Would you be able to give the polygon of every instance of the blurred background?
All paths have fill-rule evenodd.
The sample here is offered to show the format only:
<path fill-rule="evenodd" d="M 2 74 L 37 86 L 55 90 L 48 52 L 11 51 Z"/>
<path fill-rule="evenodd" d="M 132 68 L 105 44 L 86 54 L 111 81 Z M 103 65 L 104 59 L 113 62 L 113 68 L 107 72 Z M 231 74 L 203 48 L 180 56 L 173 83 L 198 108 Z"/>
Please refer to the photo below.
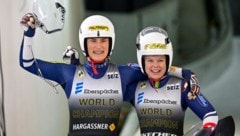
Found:
<path fill-rule="evenodd" d="M 111 61 L 117 64 L 125 64 L 131 62 L 136 62 L 135 40 L 138 32 L 144 27 L 152 25 L 159 26 L 165 28 L 168 32 L 174 48 L 174 65 L 190 69 L 197 74 L 200 81 L 202 92 L 214 106 L 218 113 L 220 118 L 230 115 L 234 118 L 236 126 L 236 136 L 240 135 L 240 109 L 239 105 L 240 89 L 240 77 L 239 68 L 240 64 L 239 60 L 240 56 L 240 25 L 240 1 L 236 0 L 200 0 L 196 1 L 180 0 L 58 0 L 66 9 L 65 22 L 64 29 L 60 32 L 49 34 L 44 33 L 42 30 L 38 29 L 35 36 L 33 49 L 35 57 L 50 61 L 62 61 L 62 53 L 69 45 L 79 50 L 78 32 L 81 21 L 86 17 L 93 14 L 100 14 L 106 16 L 111 19 L 115 27 L 116 33 L 116 41 L 115 48 L 111 57 Z M 19 65 L 19 50 L 23 35 L 23 29 L 19 23 L 23 15 L 33 11 L 33 3 L 38 0 L 1 0 L 0 9 L 1 20 L 0 23 L 0 70 L 0 120 L 1 132 L 5 128 L 8 136 L 66 136 L 68 129 L 68 109 L 67 100 L 61 87 L 57 88 L 58 93 L 42 79 L 23 70 Z M 135 111 L 130 104 L 124 103 L 122 108 L 120 125 L 122 130 L 121 135 L 126 136 L 139 135 L 138 123 Z M 185 118 L 185 132 L 193 125 L 200 121 L 189 109 Z M 51 11 L 51 4 L 40 7 L 44 12 Z M 48 18 L 49 26 L 55 25 L 54 19 Z M 81 56 L 82 64 L 85 60 Z M 48 0 L 46 3 L 52 3 Z"/>

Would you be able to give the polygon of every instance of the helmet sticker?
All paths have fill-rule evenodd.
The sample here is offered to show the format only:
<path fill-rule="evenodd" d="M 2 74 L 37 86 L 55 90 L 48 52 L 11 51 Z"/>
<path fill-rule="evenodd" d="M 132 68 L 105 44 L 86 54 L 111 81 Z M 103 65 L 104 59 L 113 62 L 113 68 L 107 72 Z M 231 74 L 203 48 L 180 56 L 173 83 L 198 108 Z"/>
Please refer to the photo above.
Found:
<path fill-rule="evenodd" d="M 144 47 L 145 50 L 150 49 L 167 49 L 167 45 L 166 44 L 156 43 L 152 43 L 150 44 L 145 44 Z"/>
<path fill-rule="evenodd" d="M 89 26 L 89 28 L 87 28 L 91 31 L 96 31 L 100 30 L 105 31 L 109 31 L 109 27 L 108 26 L 104 26 L 97 25 L 93 26 Z"/>

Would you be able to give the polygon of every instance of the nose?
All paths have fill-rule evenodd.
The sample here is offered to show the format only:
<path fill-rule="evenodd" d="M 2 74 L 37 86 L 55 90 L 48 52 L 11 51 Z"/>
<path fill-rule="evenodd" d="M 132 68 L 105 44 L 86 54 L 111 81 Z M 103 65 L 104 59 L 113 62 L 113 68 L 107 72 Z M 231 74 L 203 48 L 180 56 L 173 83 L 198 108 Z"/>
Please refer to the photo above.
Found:
<path fill-rule="evenodd" d="M 154 68 L 158 68 L 159 67 L 159 63 L 155 61 L 154 61 L 152 65 Z"/>
<path fill-rule="evenodd" d="M 97 40 L 96 45 L 97 49 L 98 48 L 102 47 L 101 41 Z"/>

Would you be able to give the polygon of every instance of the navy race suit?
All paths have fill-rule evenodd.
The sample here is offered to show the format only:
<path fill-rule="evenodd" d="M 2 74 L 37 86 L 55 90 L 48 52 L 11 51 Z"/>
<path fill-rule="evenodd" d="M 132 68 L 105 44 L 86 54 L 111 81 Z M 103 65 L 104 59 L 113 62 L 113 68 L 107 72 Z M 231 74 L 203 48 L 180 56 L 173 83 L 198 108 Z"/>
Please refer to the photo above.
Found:
<path fill-rule="evenodd" d="M 155 88 L 153 88 L 149 80 L 140 81 L 131 85 L 129 91 L 128 95 L 132 98 L 132 103 L 135 107 L 138 117 L 140 125 L 140 131 L 142 136 L 160 136 L 164 135 L 171 136 L 179 136 L 183 135 L 184 121 L 185 112 L 188 107 L 203 121 L 203 125 L 209 123 L 216 123 L 218 117 L 216 111 L 206 98 L 200 93 L 194 98 L 189 96 L 190 90 L 185 81 L 181 79 L 167 75 L 164 79 L 161 80 L 159 86 Z"/>
<path fill-rule="evenodd" d="M 99 74 L 97 75 L 94 74 L 91 63 L 87 61 L 84 65 L 73 65 L 61 63 L 53 63 L 34 58 L 31 49 L 33 37 L 35 33 L 35 29 L 31 29 L 30 26 L 26 32 L 25 30 L 20 52 L 20 66 L 26 70 L 38 76 L 40 71 L 42 76 L 46 79 L 54 81 L 60 84 L 63 88 L 68 99 L 70 114 L 69 136 L 90 135 L 95 135 L 99 136 L 104 135 L 116 135 L 119 116 L 120 111 L 120 107 L 123 101 L 131 100 L 127 95 L 125 95 L 128 85 L 133 82 L 146 79 L 146 77 L 141 73 L 140 69 L 135 66 L 131 65 L 125 65 L 117 66 L 106 61 L 102 64 L 94 64 Z M 183 70 L 183 73 L 191 73 L 191 70 Z M 190 76 L 185 78 L 188 78 L 186 79 L 190 80 Z"/>

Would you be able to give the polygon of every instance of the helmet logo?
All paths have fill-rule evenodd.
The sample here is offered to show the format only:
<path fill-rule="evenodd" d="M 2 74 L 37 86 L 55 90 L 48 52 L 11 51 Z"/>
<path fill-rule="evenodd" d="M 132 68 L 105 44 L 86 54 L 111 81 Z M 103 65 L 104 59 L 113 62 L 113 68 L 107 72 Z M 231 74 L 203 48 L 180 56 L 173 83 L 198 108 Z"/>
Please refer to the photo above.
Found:
<path fill-rule="evenodd" d="M 100 31 L 98 30 L 102 31 L 100 30 L 105 31 L 109 31 L 109 27 L 107 26 L 96 25 L 94 26 L 90 26 L 88 29 L 91 31 Z"/>
<path fill-rule="evenodd" d="M 150 49 L 166 49 L 167 47 L 167 45 L 166 44 L 156 43 L 153 43 L 149 44 L 145 44 L 144 47 L 145 50 Z"/>

